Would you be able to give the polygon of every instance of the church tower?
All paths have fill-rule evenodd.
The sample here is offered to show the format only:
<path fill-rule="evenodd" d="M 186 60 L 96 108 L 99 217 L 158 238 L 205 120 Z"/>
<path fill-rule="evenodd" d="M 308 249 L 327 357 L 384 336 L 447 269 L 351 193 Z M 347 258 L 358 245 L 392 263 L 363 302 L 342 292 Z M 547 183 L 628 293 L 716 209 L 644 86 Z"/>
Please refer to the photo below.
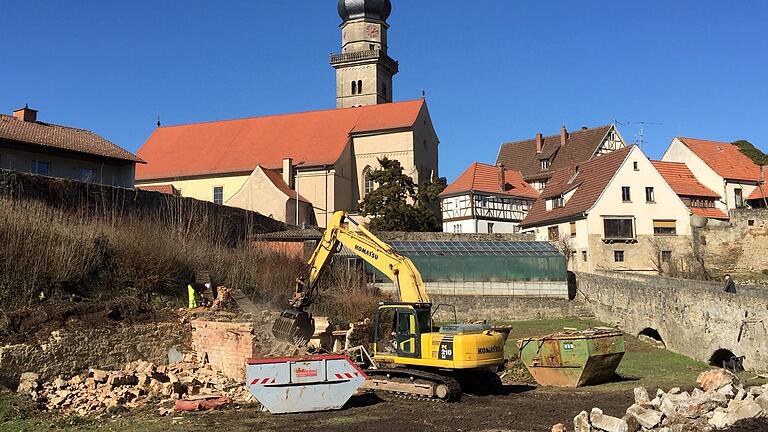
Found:
<path fill-rule="evenodd" d="M 379 104 L 392 102 L 392 85 L 393 77 L 398 71 L 398 63 L 387 55 L 387 31 L 389 27 L 386 21 L 390 14 L 392 6 L 390 0 L 339 0 L 338 11 L 343 21 L 340 27 L 342 31 L 342 53 L 331 54 L 330 64 L 336 69 L 336 90 L 337 108 Z"/>

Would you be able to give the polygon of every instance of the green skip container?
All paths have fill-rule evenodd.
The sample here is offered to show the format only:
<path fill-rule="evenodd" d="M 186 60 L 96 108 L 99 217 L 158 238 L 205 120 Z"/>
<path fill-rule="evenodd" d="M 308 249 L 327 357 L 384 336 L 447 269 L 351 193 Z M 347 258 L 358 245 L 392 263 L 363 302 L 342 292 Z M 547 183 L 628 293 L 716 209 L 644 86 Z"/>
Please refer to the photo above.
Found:
<path fill-rule="evenodd" d="M 624 344 L 624 336 L 622 332 L 611 328 L 593 328 L 581 331 L 566 328 L 562 332 L 519 340 L 520 357 L 530 373 L 539 385 L 563 387 L 576 387 L 603 383 L 613 378 L 625 351 Z"/>

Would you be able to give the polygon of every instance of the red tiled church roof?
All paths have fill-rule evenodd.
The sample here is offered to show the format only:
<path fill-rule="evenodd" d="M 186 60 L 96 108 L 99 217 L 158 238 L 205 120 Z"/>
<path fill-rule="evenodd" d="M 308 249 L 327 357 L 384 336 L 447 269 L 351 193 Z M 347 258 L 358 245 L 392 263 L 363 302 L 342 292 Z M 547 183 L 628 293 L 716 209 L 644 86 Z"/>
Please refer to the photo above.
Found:
<path fill-rule="evenodd" d="M 283 158 L 291 158 L 296 162 L 304 162 L 305 166 L 314 166 L 335 163 L 347 145 L 351 134 L 413 127 L 422 109 L 427 109 L 423 100 L 349 108 L 201 123 L 157 128 L 140 149 L 138 153 L 148 164 L 137 168 L 136 180 L 144 180 L 253 171 L 257 165 L 272 169 L 281 169 Z"/>
<path fill-rule="evenodd" d="M 578 173 L 575 165 L 556 171 L 542 193 L 541 198 L 535 202 L 525 219 L 521 222 L 521 226 L 526 227 L 534 226 L 548 222 L 570 218 L 581 214 L 593 207 L 611 180 L 622 165 L 629 153 L 636 146 L 629 146 L 589 160 L 578 166 Z M 556 197 L 573 190 L 577 189 L 563 207 L 546 210 L 546 199 Z"/>
<path fill-rule="evenodd" d="M 472 191 L 519 197 L 524 198 L 537 199 L 539 194 L 534 188 L 524 181 L 520 172 L 508 169 L 504 169 L 504 185 L 502 185 L 501 174 L 500 175 L 501 167 L 475 162 L 468 168 L 439 195 L 445 196 Z"/>
<path fill-rule="evenodd" d="M 737 146 L 729 143 L 690 138 L 682 137 L 677 138 L 701 159 L 720 176 L 726 179 L 750 181 L 758 181 L 760 173 L 759 168 L 752 160 L 741 152 Z"/>
<path fill-rule="evenodd" d="M 650 161 L 677 195 L 682 196 L 688 196 L 714 198 L 720 198 L 720 195 L 705 186 L 699 182 L 690 170 L 685 163 L 658 161 Z"/>
<path fill-rule="evenodd" d="M 502 144 L 497 159 L 497 164 L 502 163 L 509 169 L 520 171 L 525 179 L 529 181 L 538 178 L 544 178 L 549 177 L 556 171 L 571 165 L 580 164 L 590 159 L 598 148 L 612 126 L 608 125 L 600 127 L 583 129 L 568 132 L 565 147 L 561 146 L 561 134 L 543 137 L 543 143 L 540 154 L 536 151 L 536 138 L 532 139 Z M 548 170 L 541 170 L 541 158 L 550 159 L 550 165 Z"/>

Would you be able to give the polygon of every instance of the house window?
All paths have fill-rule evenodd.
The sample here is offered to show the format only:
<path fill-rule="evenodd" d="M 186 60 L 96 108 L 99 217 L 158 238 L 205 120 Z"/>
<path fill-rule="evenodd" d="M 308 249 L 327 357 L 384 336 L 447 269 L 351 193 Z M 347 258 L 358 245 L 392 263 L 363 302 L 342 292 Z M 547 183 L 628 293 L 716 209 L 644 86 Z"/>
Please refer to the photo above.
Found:
<path fill-rule="evenodd" d="M 214 203 L 219 205 L 223 205 L 223 187 L 221 186 L 217 186 L 213 188 L 213 201 Z"/>
<path fill-rule="evenodd" d="M 744 203 L 742 190 L 741 188 L 737 188 L 735 189 L 734 190 L 734 203 L 736 208 L 742 208 L 744 207 Z"/>
<path fill-rule="evenodd" d="M 676 235 L 676 220 L 653 220 L 654 235 Z"/>
<path fill-rule="evenodd" d="M 351 86 L 351 91 L 352 95 L 358 94 L 357 93 L 357 83 L 356 81 L 352 81 Z"/>
<path fill-rule="evenodd" d="M 571 237 L 575 237 L 576 235 L 576 222 L 574 221 L 575 222 L 570 222 L 570 233 Z"/>
<path fill-rule="evenodd" d="M 667 250 L 663 250 L 662 252 L 661 250 L 661 261 L 664 263 L 670 263 L 672 259 L 672 251 Z"/>
<path fill-rule="evenodd" d="M 624 262 L 624 251 L 614 251 L 614 262 L 620 263 Z"/>
<path fill-rule="evenodd" d="M 494 233 L 494 223 L 488 223 L 487 226 L 487 232 L 490 233 Z"/>
<path fill-rule="evenodd" d="M 462 225 L 460 224 L 454 224 L 453 227 L 453 232 L 456 233 L 462 233 Z"/>
<path fill-rule="evenodd" d="M 634 239 L 633 226 L 633 218 L 604 218 L 604 238 L 609 239 Z"/>
<path fill-rule="evenodd" d="M 582 260 L 583 262 L 587 262 L 587 251 L 582 251 Z"/>
<path fill-rule="evenodd" d="M 549 241 L 558 241 L 559 239 L 559 230 L 557 226 L 553 226 L 548 228 L 548 237 Z"/>
<path fill-rule="evenodd" d="M 367 195 L 372 192 L 375 188 L 375 184 L 371 177 L 369 169 L 368 171 L 367 169 L 364 175 L 364 195 Z"/>
<path fill-rule="evenodd" d="M 85 182 L 92 182 L 95 180 L 96 174 L 95 169 L 91 168 L 80 168 L 80 181 Z"/>
<path fill-rule="evenodd" d="M 32 173 L 42 175 L 49 175 L 50 163 L 45 161 L 32 160 Z"/>
<path fill-rule="evenodd" d="M 645 190 L 646 202 L 649 203 L 655 203 L 655 195 L 654 188 L 652 187 L 646 187 Z"/>
<path fill-rule="evenodd" d="M 362 80 L 358 80 L 357 87 L 358 94 L 362 94 L 363 92 L 363 82 Z"/>
<path fill-rule="evenodd" d="M 545 170 L 549 169 L 550 163 L 550 161 L 546 159 L 542 160 L 541 161 L 541 170 Z"/>
<path fill-rule="evenodd" d="M 622 189 L 622 201 L 627 202 L 631 202 L 631 198 L 630 187 L 628 186 L 623 186 Z"/>
<path fill-rule="evenodd" d="M 633 167 L 634 171 L 639 171 L 638 162 L 636 161 L 633 162 Z"/>

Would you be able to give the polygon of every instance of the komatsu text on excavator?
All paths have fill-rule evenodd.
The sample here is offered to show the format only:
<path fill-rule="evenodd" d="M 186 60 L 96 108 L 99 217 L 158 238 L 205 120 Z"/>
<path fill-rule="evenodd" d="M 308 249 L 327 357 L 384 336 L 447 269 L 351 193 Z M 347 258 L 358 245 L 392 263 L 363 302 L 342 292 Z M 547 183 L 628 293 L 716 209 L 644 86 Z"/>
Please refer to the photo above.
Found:
<path fill-rule="evenodd" d="M 464 387 L 478 393 L 490 393 L 502 384 L 494 371 L 504 363 L 504 335 L 494 331 L 487 324 L 454 324 L 434 328 L 431 304 L 420 274 L 410 259 L 395 252 L 391 246 L 377 238 L 369 230 L 350 219 L 343 211 L 335 212 L 322 238 L 309 261 L 310 273 L 307 279 L 299 279 L 294 293 L 289 302 L 290 307 L 275 322 L 273 333 L 277 338 L 296 344 L 305 343 L 314 333 L 314 319 L 306 309 L 317 299 L 319 276 L 332 257 L 344 245 L 393 281 L 397 298 L 394 302 L 380 302 L 374 322 L 373 358 L 379 368 L 366 370 L 370 379 L 366 387 L 396 394 L 447 401 L 458 400 Z"/>

